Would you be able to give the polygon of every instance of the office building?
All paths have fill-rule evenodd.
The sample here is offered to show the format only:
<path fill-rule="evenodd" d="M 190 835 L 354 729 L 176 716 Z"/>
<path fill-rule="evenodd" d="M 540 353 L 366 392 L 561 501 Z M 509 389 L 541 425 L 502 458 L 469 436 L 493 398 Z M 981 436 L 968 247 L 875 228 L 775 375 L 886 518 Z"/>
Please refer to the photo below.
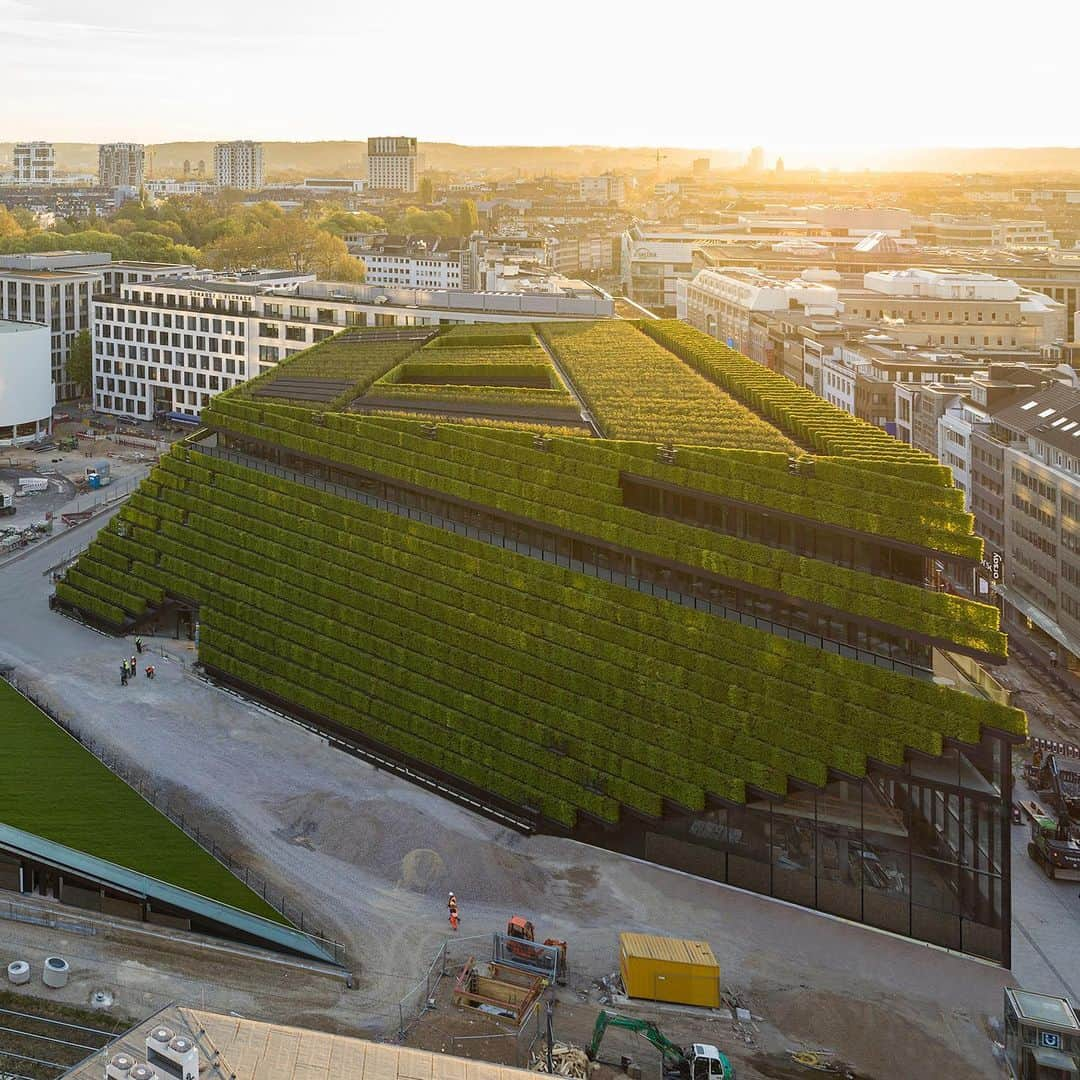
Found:
<path fill-rule="evenodd" d="M 625 202 L 626 194 L 626 182 L 624 177 L 613 174 L 608 173 L 595 177 L 582 177 L 579 182 L 579 196 L 582 201 L 592 203 L 621 205 Z"/>
<path fill-rule="evenodd" d="M 216 182 L 219 187 L 252 191 L 261 190 L 264 186 L 264 168 L 263 147 L 261 143 L 243 140 L 214 145 L 214 169 Z"/>
<path fill-rule="evenodd" d="M 39 324 L 0 319 L 0 446 L 11 446 L 33 441 L 50 432 L 54 397 L 51 367 L 51 344 L 49 327 Z"/>
<path fill-rule="evenodd" d="M 460 289 L 467 286 L 465 267 L 468 261 L 468 244 L 457 237 L 438 238 L 424 240 L 376 234 L 346 234 L 346 240 L 350 253 L 364 262 L 366 284 L 426 289 Z"/>
<path fill-rule="evenodd" d="M 13 178 L 16 184 L 31 185 L 47 185 L 53 183 L 55 178 L 55 151 L 52 143 L 43 141 L 17 142 L 13 149 Z"/>
<path fill-rule="evenodd" d="M 93 297 L 94 406 L 101 411 L 143 419 L 167 412 L 195 418 L 216 394 L 271 369 L 278 362 L 348 327 L 436 326 L 450 323 L 529 322 L 541 318 L 561 319 L 612 318 L 613 301 L 592 290 L 568 294 L 550 291 L 491 293 L 316 282 L 313 275 L 264 271 L 251 274 L 171 277 L 145 282 L 120 282 Z"/>
<path fill-rule="evenodd" d="M 137 189 L 143 186 L 144 172 L 144 148 L 142 144 L 128 143 L 112 143 L 99 145 L 98 181 L 101 187 L 112 188 L 124 187 Z"/>
<path fill-rule="evenodd" d="M 393 190 L 410 193 L 416 192 L 418 187 L 417 142 L 415 137 L 390 136 L 368 138 L 368 169 L 367 188 L 373 190 Z"/>
<path fill-rule="evenodd" d="M 579 320 L 571 325 L 557 315 L 495 332 L 537 358 L 557 357 L 600 429 L 551 438 L 490 427 L 491 396 L 465 388 L 434 410 L 456 422 L 416 424 L 415 413 L 439 392 L 420 383 L 388 405 L 385 393 L 447 346 L 497 379 L 505 367 L 474 327 L 348 335 L 217 399 L 197 434 L 176 450 L 58 587 L 56 602 L 117 635 L 183 609 L 202 626 L 197 657 L 207 676 L 317 726 L 353 751 L 441 790 L 527 832 L 565 836 L 1010 967 L 1011 746 L 1025 740 L 1025 720 L 979 666 L 1006 661 L 995 609 L 941 593 L 939 564 L 969 572 L 983 549 L 934 460 L 837 410 L 693 328 L 676 323 Z M 102 604 L 95 582 L 129 545 L 156 572 L 155 587 Z M 353 397 L 330 380 L 349 369 L 393 376 Z M 825 456 L 790 469 L 791 427 Z M 731 378 L 724 396 L 690 370 L 716 361 Z M 625 431 L 650 448 L 672 442 L 663 455 L 636 453 Z"/>
<path fill-rule="evenodd" d="M 754 313 L 765 312 L 791 319 L 798 313 L 810 319 L 836 320 L 840 307 L 837 291 L 833 286 L 803 279 L 781 280 L 754 270 L 735 268 L 701 270 L 692 280 L 677 279 L 676 306 L 678 318 L 762 362 L 754 353 L 751 341 L 751 320 Z"/>
<path fill-rule="evenodd" d="M 945 213 L 931 213 L 927 219 L 915 223 L 914 232 L 917 239 L 924 244 L 958 247 L 990 248 L 1004 250 L 1031 247 L 1051 248 L 1059 246 L 1054 234 L 1045 220 L 1014 219 L 997 219 L 987 216 L 961 216 Z"/>
<path fill-rule="evenodd" d="M 51 377 L 56 401 L 68 400 L 78 394 L 78 387 L 67 377 L 67 361 L 72 343 L 77 334 L 92 327 L 90 305 L 91 296 L 101 288 L 107 277 L 110 282 L 145 280 L 187 269 L 172 264 L 112 262 L 109 253 L 68 251 L 55 251 L 35 254 L 0 255 L 0 318 L 44 325 L 50 328 Z"/>

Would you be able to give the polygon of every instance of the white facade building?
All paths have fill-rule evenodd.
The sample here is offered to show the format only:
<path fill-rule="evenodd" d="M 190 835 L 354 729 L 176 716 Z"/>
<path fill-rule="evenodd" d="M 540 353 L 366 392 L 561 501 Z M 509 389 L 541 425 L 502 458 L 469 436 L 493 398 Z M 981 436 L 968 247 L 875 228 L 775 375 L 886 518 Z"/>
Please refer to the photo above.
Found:
<path fill-rule="evenodd" d="M 55 174 L 55 156 L 54 145 L 50 142 L 38 141 L 16 143 L 13 150 L 13 178 L 15 183 L 28 185 L 35 184 L 53 184 Z"/>
<path fill-rule="evenodd" d="M 835 318 L 841 309 L 837 291 L 833 286 L 801 279 L 781 280 L 756 270 L 730 267 L 703 269 L 691 280 L 678 279 L 676 283 L 676 312 L 678 318 L 747 354 L 751 354 L 750 325 L 754 313 L 781 314 L 794 311 L 809 317 Z"/>
<path fill-rule="evenodd" d="M 111 188 L 125 187 L 137 189 L 142 186 L 144 174 L 144 148 L 143 144 L 127 143 L 112 143 L 99 145 L 98 182 L 100 186 Z"/>
<path fill-rule="evenodd" d="M 365 282 L 369 284 L 428 289 L 459 289 L 468 287 L 466 267 L 469 260 L 469 249 L 452 246 L 444 249 L 444 240 L 435 240 L 431 242 L 388 238 L 385 234 L 347 234 L 345 238 L 351 255 L 363 261 L 365 269 Z"/>
<path fill-rule="evenodd" d="M 254 281 L 205 278 L 197 275 L 121 284 L 118 295 L 95 295 L 93 304 L 94 404 L 99 411 L 148 419 L 159 413 L 181 413 L 195 418 L 216 394 L 269 370 L 274 364 L 350 326 L 437 326 L 442 324 L 612 318 L 615 304 L 601 295 L 501 294 L 446 290 L 425 290 L 314 281 L 314 276 L 260 274 Z"/>
<path fill-rule="evenodd" d="M 216 183 L 221 187 L 241 190 L 258 191 L 264 187 L 264 168 L 263 147 L 261 143 L 243 140 L 217 144 L 214 149 L 214 166 Z"/>
<path fill-rule="evenodd" d="M 169 178 L 152 180 L 145 180 L 144 189 L 148 194 L 157 198 L 167 197 L 175 195 L 190 195 L 209 194 L 215 189 L 216 185 L 208 181 L 200 180 L 180 180 Z"/>
<path fill-rule="evenodd" d="M 582 201 L 604 204 L 614 203 L 621 206 L 625 201 L 626 193 L 626 182 L 624 177 L 609 173 L 594 177 L 582 177 L 579 182 L 579 196 Z"/>
<path fill-rule="evenodd" d="M 368 138 L 368 173 L 367 188 L 375 190 L 395 190 L 405 192 L 416 192 L 418 187 L 417 142 L 415 137 L 390 136 Z"/>
<path fill-rule="evenodd" d="M 32 441 L 51 431 L 51 419 L 54 395 L 51 372 L 51 345 L 49 327 L 42 325 L 0 319 L 0 445 L 9 446 Z"/>

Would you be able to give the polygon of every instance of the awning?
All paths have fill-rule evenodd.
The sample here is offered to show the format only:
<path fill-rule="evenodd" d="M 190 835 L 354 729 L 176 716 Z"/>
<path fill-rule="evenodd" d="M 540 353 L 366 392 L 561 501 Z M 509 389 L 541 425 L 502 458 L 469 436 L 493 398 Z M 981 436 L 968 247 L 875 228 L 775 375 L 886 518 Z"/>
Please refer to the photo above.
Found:
<path fill-rule="evenodd" d="M 164 418 L 171 422 L 182 423 L 197 426 L 201 423 L 199 416 L 193 416 L 180 412 L 168 412 Z"/>
<path fill-rule="evenodd" d="M 1075 1076 L 1080 1075 L 1075 1058 L 1059 1050 L 1045 1047 L 1034 1047 L 1032 1052 L 1036 1062 L 1040 1065 L 1065 1071 L 1069 1075 Z"/>
<path fill-rule="evenodd" d="M 1080 642 L 1066 632 L 1047 615 L 1016 591 L 1005 585 L 997 584 L 994 589 L 1007 603 L 1029 619 L 1041 630 L 1073 655 L 1080 656 Z"/>

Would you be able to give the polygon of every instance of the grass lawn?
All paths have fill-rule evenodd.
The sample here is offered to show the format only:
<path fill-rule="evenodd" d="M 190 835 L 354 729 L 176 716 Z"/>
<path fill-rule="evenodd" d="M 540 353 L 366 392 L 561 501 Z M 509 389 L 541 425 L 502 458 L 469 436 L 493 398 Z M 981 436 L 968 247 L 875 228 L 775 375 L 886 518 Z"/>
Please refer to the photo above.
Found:
<path fill-rule="evenodd" d="M 4 681 L 0 680 L 0 822 L 282 923 L 281 916 L 65 732 Z"/>

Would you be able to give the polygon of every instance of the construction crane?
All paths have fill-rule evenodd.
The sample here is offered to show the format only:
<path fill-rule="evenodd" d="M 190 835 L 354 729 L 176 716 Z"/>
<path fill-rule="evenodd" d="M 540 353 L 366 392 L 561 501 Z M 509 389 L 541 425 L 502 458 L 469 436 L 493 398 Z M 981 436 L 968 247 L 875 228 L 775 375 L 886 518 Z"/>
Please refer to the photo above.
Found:
<path fill-rule="evenodd" d="M 601 1043 L 609 1027 L 616 1027 L 631 1031 L 641 1036 L 659 1050 L 663 1060 L 665 1076 L 677 1077 L 681 1080 L 735 1080 L 735 1072 L 728 1058 L 716 1047 L 709 1044 L 695 1043 L 685 1050 L 667 1038 L 653 1022 L 601 1010 L 595 1023 L 592 1038 L 586 1050 L 587 1057 L 594 1062 L 597 1058 Z"/>

